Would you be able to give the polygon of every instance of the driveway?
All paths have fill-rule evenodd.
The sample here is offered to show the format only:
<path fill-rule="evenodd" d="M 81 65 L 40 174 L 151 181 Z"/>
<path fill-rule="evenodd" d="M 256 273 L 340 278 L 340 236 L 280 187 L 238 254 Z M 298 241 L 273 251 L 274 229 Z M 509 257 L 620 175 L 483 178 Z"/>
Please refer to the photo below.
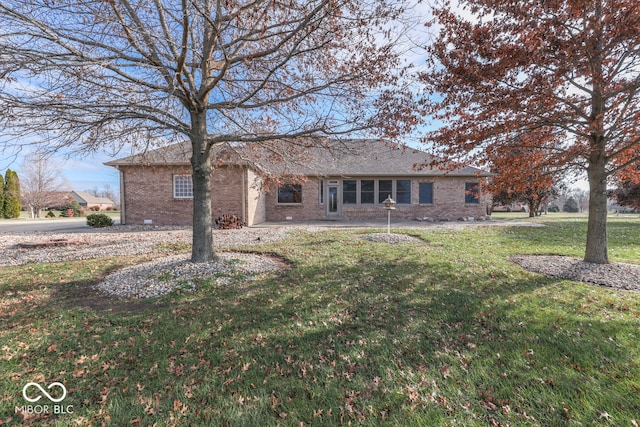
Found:
<path fill-rule="evenodd" d="M 0 234 L 13 233 L 27 233 L 50 232 L 62 232 L 64 233 L 87 232 L 93 229 L 86 224 L 86 218 L 71 218 L 47 219 L 43 219 L 25 220 L 27 219 L 15 220 L 0 220 Z M 114 219 L 114 223 L 119 223 L 119 219 Z"/>

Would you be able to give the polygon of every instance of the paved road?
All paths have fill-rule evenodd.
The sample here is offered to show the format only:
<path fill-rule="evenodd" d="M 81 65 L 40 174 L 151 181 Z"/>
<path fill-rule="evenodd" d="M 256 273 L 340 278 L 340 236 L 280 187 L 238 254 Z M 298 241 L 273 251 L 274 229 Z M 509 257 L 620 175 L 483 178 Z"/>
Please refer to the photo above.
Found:
<path fill-rule="evenodd" d="M 64 219 L 59 219 L 12 220 L 0 220 L 0 234 L 18 232 L 22 233 L 39 232 L 62 232 L 66 233 L 73 232 L 86 232 L 93 229 L 86 224 L 86 218 L 72 218 Z M 114 223 L 119 223 L 119 219 L 114 219 Z"/>

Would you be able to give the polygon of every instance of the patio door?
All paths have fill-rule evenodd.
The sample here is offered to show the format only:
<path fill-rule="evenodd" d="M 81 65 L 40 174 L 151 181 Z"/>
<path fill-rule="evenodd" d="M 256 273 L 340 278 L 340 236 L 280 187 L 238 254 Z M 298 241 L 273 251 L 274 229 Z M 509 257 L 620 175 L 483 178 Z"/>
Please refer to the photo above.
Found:
<path fill-rule="evenodd" d="M 339 186 L 339 181 L 329 181 L 327 185 L 327 216 L 340 216 L 340 209 Z"/>

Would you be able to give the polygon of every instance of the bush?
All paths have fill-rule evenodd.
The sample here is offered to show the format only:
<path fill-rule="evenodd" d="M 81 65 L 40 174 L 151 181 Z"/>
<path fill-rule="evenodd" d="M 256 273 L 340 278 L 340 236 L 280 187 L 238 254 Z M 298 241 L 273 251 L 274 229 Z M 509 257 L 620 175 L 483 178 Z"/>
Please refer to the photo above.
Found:
<path fill-rule="evenodd" d="M 61 208 L 62 212 L 60 215 L 62 217 L 77 217 L 84 216 L 85 211 L 79 204 L 75 199 L 70 204 L 66 205 Z"/>
<path fill-rule="evenodd" d="M 567 200 L 563 206 L 563 211 L 566 212 L 573 212 L 571 213 L 579 212 L 579 207 L 577 201 L 572 197 Z"/>
<path fill-rule="evenodd" d="M 548 212 L 555 213 L 560 212 L 560 208 L 556 205 L 552 205 L 548 208 Z"/>
<path fill-rule="evenodd" d="M 46 217 L 53 218 L 57 217 L 56 216 L 54 212 L 52 211 L 48 211 L 48 214 L 47 212 Z"/>
<path fill-rule="evenodd" d="M 113 225 L 113 220 L 108 216 L 104 214 L 88 214 L 87 217 L 87 225 L 96 228 L 108 227 Z"/>
<path fill-rule="evenodd" d="M 92 211 L 97 212 L 101 210 L 100 207 L 101 206 L 95 205 L 88 208 L 90 209 L 88 210 Z"/>

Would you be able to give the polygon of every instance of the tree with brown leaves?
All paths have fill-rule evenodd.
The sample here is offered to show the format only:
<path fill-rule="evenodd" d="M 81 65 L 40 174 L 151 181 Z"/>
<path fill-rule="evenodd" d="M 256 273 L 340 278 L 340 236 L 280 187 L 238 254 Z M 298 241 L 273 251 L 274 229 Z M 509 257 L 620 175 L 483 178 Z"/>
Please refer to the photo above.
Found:
<path fill-rule="evenodd" d="M 546 203 L 557 196 L 562 186 L 561 182 L 564 174 L 564 168 L 556 166 L 548 160 L 553 156 L 552 147 L 560 148 L 561 144 L 556 135 L 545 128 L 523 135 L 512 144 L 504 144 L 487 147 L 486 154 L 491 170 L 495 175 L 489 179 L 487 189 L 493 196 L 494 203 L 508 204 L 515 202 L 526 203 L 529 208 L 529 216 L 534 217 Z M 541 149 L 540 146 L 543 140 L 548 149 Z"/>
<path fill-rule="evenodd" d="M 550 146 L 542 139 L 536 147 L 548 153 L 548 163 L 586 170 L 590 189 L 589 214 L 585 262 L 608 263 L 607 238 L 607 182 L 610 177 L 639 159 L 635 149 L 640 143 L 640 6 L 636 0 L 552 0 L 547 1 L 479 0 L 463 0 L 461 4 L 472 18 L 457 15 L 446 2 L 434 12 L 440 30 L 438 38 L 429 48 L 431 69 L 421 75 L 429 98 L 427 111 L 448 124 L 430 136 L 440 154 L 485 162 L 487 148 L 505 146 L 516 147 L 523 135 L 541 129 L 548 129 L 564 142 L 560 146 Z M 514 164 L 511 173 L 519 173 Z"/>

